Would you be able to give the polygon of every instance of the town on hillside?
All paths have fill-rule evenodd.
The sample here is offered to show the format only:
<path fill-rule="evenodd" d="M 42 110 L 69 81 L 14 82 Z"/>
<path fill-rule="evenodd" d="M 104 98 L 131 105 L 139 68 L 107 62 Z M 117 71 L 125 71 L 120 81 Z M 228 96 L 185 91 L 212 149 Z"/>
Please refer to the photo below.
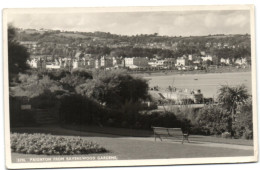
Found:
<path fill-rule="evenodd" d="M 56 30 L 38 29 L 22 29 L 17 29 L 18 39 L 21 45 L 25 46 L 30 54 L 30 58 L 27 62 L 31 68 L 42 69 L 64 69 L 71 70 L 79 68 L 88 69 L 105 69 L 107 70 L 121 68 L 125 68 L 129 70 L 137 70 L 141 71 L 154 70 L 204 70 L 210 67 L 227 66 L 235 66 L 238 68 L 245 68 L 251 65 L 250 35 L 226 35 L 222 34 L 203 36 L 178 37 L 160 36 L 157 33 L 149 35 L 124 36 L 102 32 L 96 32 L 92 33 L 86 32 L 73 32 Z"/>

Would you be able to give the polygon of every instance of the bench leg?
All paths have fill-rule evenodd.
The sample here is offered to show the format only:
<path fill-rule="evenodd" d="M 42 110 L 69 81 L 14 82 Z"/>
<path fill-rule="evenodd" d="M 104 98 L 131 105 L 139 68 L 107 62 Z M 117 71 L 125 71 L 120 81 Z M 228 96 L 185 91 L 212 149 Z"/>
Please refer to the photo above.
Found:
<path fill-rule="evenodd" d="M 187 140 L 189 144 L 190 142 L 187 135 L 183 135 L 182 145 L 184 142 L 184 140 Z"/>
<path fill-rule="evenodd" d="M 158 135 L 158 138 L 162 141 L 162 139 L 160 135 L 159 135 L 154 134 L 155 142 Z"/>
<path fill-rule="evenodd" d="M 162 141 L 161 135 L 158 135 L 159 139 Z"/>

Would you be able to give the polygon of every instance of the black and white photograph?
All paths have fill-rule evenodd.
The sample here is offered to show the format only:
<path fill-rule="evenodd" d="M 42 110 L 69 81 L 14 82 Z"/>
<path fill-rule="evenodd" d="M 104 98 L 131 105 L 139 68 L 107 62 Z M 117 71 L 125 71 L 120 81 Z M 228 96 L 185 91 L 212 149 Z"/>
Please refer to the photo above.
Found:
<path fill-rule="evenodd" d="M 3 9 L 4 82 L 5 124 L 5 140 L 6 164 L 9 169 L 33 168 L 92 167 L 166 165 L 257 162 L 258 156 L 256 86 L 255 22 L 253 5 L 225 5 L 219 6 L 123 7 L 83 8 L 47 8 Z"/>

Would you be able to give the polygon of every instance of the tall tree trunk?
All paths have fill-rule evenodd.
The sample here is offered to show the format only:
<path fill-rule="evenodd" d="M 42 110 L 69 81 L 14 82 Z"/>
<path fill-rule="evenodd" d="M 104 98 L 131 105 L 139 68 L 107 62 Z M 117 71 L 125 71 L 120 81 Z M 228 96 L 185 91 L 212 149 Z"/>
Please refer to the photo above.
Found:
<path fill-rule="evenodd" d="M 234 117 L 236 113 L 236 111 L 235 107 L 232 107 L 231 110 L 231 117 L 228 119 L 230 119 L 229 122 L 229 130 L 231 134 L 232 139 L 234 136 L 234 131 L 233 126 L 235 119 L 234 121 L 235 117 Z"/>
<path fill-rule="evenodd" d="M 233 108 L 230 109 L 230 114 L 227 121 L 227 128 L 228 132 L 231 134 L 231 138 L 233 134 L 233 126 L 232 128 L 233 120 Z"/>

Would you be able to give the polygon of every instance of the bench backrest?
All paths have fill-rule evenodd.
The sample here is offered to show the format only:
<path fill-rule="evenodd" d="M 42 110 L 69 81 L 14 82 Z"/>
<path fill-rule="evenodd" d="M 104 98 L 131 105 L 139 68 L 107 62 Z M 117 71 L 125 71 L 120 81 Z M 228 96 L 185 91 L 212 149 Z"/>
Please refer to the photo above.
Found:
<path fill-rule="evenodd" d="M 173 128 L 157 127 L 152 127 L 155 134 L 162 135 L 166 135 L 179 136 L 183 135 L 183 133 L 181 129 L 182 128 Z"/>

